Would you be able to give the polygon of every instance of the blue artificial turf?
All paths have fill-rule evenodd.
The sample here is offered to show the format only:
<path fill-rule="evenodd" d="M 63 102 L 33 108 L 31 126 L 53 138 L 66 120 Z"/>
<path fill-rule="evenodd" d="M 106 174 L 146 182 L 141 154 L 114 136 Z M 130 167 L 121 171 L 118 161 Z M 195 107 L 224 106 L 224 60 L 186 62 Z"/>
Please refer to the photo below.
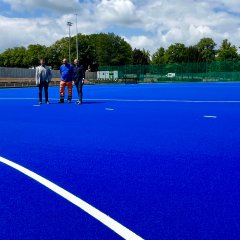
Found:
<path fill-rule="evenodd" d="M 33 106 L 38 104 L 36 88 L 20 89 L 0 89 L 0 155 L 24 166 L 66 189 L 115 219 L 145 239 L 237 239 L 240 235 L 240 160 L 240 137 L 240 102 L 227 102 L 240 100 L 240 83 L 186 83 L 184 84 L 112 85 L 84 86 L 85 104 L 80 106 L 73 104 L 56 105 L 58 97 L 58 88 L 50 88 L 51 105 Z M 119 239 L 116 234 L 78 208 L 22 174 L 0 163 L 0 239 Z M 141 100 L 196 100 L 185 102 L 177 102 L 138 101 Z M 207 118 L 203 116 L 215 116 L 218 118 Z"/>

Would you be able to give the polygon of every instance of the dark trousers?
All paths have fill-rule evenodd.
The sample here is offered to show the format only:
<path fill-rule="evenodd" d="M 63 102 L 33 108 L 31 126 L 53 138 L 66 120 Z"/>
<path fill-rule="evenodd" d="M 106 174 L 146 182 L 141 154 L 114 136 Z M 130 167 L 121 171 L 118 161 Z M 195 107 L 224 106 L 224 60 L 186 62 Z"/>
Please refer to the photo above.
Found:
<path fill-rule="evenodd" d="M 81 103 L 82 102 L 83 92 L 83 86 L 82 82 L 75 82 L 76 90 L 77 88 L 78 98 Z"/>
<path fill-rule="evenodd" d="M 42 82 L 38 85 L 39 89 L 39 101 L 42 102 L 42 91 L 44 87 L 45 98 L 45 101 L 48 102 L 48 89 L 49 83 L 47 82 Z"/>

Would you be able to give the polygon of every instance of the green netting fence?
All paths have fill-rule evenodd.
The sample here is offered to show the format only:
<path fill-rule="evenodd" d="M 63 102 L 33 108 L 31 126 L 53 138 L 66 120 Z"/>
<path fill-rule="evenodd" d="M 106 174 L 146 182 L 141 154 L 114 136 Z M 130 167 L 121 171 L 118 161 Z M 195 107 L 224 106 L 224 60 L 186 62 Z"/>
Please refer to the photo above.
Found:
<path fill-rule="evenodd" d="M 104 66 L 99 68 L 99 71 L 107 71 L 111 72 L 116 71 L 118 72 L 118 79 L 125 80 L 134 80 L 137 82 L 176 82 L 200 82 L 204 81 L 207 82 L 240 81 L 240 61 L 228 61 L 224 62 L 213 62 L 189 63 L 173 64 L 151 65 L 136 65 L 114 66 Z"/>

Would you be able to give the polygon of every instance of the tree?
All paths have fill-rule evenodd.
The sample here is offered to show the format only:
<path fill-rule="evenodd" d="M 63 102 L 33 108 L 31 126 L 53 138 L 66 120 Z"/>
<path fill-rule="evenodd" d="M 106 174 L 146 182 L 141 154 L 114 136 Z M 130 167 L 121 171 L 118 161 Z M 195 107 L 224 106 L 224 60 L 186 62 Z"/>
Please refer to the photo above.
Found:
<path fill-rule="evenodd" d="M 28 65 L 28 67 L 37 67 L 35 66 L 39 65 L 39 59 L 45 57 L 46 57 L 47 51 L 47 50 L 46 46 L 42 46 L 42 45 L 37 44 L 35 45 L 29 45 L 26 51 L 25 60 L 26 65 Z"/>
<path fill-rule="evenodd" d="M 166 62 L 165 57 L 165 49 L 162 47 L 160 48 L 153 54 L 152 59 L 152 63 L 155 64 L 164 64 Z"/>
<path fill-rule="evenodd" d="M 198 48 L 195 46 L 190 46 L 186 48 L 186 50 L 187 62 L 191 63 L 192 62 L 198 62 L 200 59 L 200 54 Z"/>
<path fill-rule="evenodd" d="M 97 69 L 97 65 L 123 65 L 132 63 L 132 49 L 129 43 L 128 43 L 122 38 L 112 33 L 107 34 L 102 33 L 98 34 L 86 35 L 78 34 L 79 50 L 79 59 L 86 67 L 90 64 L 93 69 Z M 63 57 L 68 59 L 69 53 L 69 38 L 65 37 L 57 41 L 49 47 L 43 46 L 38 44 L 34 45 L 29 45 L 27 49 L 22 47 L 18 48 L 8 49 L 0 55 L 0 66 L 13 67 L 29 67 L 38 65 L 40 57 L 46 57 L 48 60 L 48 64 L 54 69 L 58 69 L 62 63 Z M 71 63 L 77 57 L 76 48 L 76 37 L 71 37 Z M 147 57 L 150 52 L 144 51 L 143 52 Z"/>
<path fill-rule="evenodd" d="M 98 34 L 86 35 L 78 34 L 79 52 L 79 60 L 86 66 L 91 65 L 91 67 L 95 69 L 97 65 L 105 66 L 108 65 L 121 65 L 130 64 L 132 60 L 132 49 L 130 45 L 122 38 L 113 34 L 105 34 L 102 33 Z M 69 38 L 62 38 L 56 42 L 47 49 L 47 56 L 49 60 L 49 64 L 54 68 L 59 68 L 63 58 L 68 58 L 69 52 Z M 76 48 L 76 37 L 71 37 L 71 63 L 77 57 Z"/>
<path fill-rule="evenodd" d="M 187 58 L 186 49 L 185 45 L 180 43 L 175 43 L 177 44 L 170 45 L 168 49 L 167 49 L 165 53 L 166 63 L 172 64 L 173 63 L 180 63 L 187 62 Z"/>
<path fill-rule="evenodd" d="M 200 59 L 198 60 L 205 62 L 211 62 L 215 60 L 215 56 L 216 52 L 215 50 L 216 44 L 213 39 L 209 38 L 202 38 L 196 46 L 198 50 L 200 55 Z"/>
<path fill-rule="evenodd" d="M 147 52 L 144 48 L 143 50 L 137 49 L 135 48 L 132 53 L 132 60 L 133 58 L 132 63 L 134 65 L 148 65 L 150 62 L 150 54 L 148 50 Z"/>
<path fill-rule="evenodd" d="M 236 46 L 231 44 L 226 38 L 222 43 L 219 50 L 216 58 L 217 61 L 230 61 L 239 59 Z"/>
<path fill-rule="evenodd" d="M 63 38 L 57 41 L 49 47 L 47 49 L 47 53 L 46 55 L 48 60 L 48 64 L 54 69 L 59 69 L 59 67 L 62 63 L 62 61 L 65 57 L 66 58 L 68 59 L 69 49 L 69 38 L 65 37 L 67 38 Z"/>
<path fill-rule="evenodd" d="M 78 35 L 78 39 L 79 47 L 78 45 L 79 51 L 79 58 L 80 62 L 84 64 L 86 68 L 89 65 L 93 65 L 93 63 L 97 61 L 97 55 L 95 45 L 91 38 L 92 37 L 88 35 L 84 35 L 80 34 Z M 75 47 L 75 56 L 77 56 L 76 49 Z"/>
<path fill-rule="evenodd" d="M 28 66 L 25 61 L 26 59 L 26 48 L 22 47 L 14 47 L 16 48 L 8 49 L 5 51 L 0 55 L 0 66 L 7 67 L 28 67 Z"/>
<path fill-rule="evenodd" d="M 96 56 L 96 60 L 98 64 L 102 66 L 111 65 L 121 65 L 130 64 L 132 60 L 132 49 L 130 45 L 122 38 L 112 33 L 106 34 L 102 33 L 100 34 L 96 34 L 90 35 L 90 42 L 95 46 Z"/>

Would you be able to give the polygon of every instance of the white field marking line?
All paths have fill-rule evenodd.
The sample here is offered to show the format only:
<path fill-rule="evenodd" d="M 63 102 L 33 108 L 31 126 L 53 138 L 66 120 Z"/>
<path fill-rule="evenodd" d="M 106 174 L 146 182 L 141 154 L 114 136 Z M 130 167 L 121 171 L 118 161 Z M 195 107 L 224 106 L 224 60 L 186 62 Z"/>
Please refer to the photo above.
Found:
<path fill-rule="evenodd" d="M 0 100 L 39 100 L 39 98 L 0 98 Z M 59 100 L 59 98 L 48 98 L 51 100 Z M 71 99 L 74 100 L 79 100 L 77 99 Z"/>
<path fill-rule="evenodd" d="M 39 98 L 37 98 L 0 98 L 0 100 L 35 100 Z"/>
<path fill-rule="evenodd" d="M 141 99 L 85 99 L 83 100 L 96 101 L 107 101 L 124 102 L 162 102 L 185 103 L 240 103 L 240 100 L 177 100 L 171 99 L 167 100 L 161 99 L 145 99 L 147 100 Z"/>
<path fill-rule="evenodd" d="M 144 239 L 142 238 L 110 217 L 105 214 L 89 204 L 76 196 L 57 185 L 50 181 L 31 171 L 11 161 L 4 158 L 0 157 L 0 162 L 1 162 L 9 166 L 31 178 L 54 192 L 70 202 L 80 208 L 87 213 L 99 221 L 119 235 L 123 238 L 129 240 L 140 240 Z"/>
<path fill-rule="evenodd" d="M 84 99 L 82 100 L 89 101 L 104 101 L 123 102 L 163 102 L 182 103 L 240 103 L 240 100 L 186 100 L 168 99 L 112 99 L 108 98 L 104 99 L 97 99 L 99 98 L 94 99 L 88 98 L 90 99 Z M 0 100 L 35 100 L 39 98 L 37 98 L 0 98 Z M 60 100 L 57 98 L 50 98 L 50 100 Z M 79 99 L 72 99 L 74 101 Z"/>
<path fill-rule="evenodd" d="M 114 109 L 112 108 L 105 108 L 105 110 L 110 111 L 114 111 Z"/>

